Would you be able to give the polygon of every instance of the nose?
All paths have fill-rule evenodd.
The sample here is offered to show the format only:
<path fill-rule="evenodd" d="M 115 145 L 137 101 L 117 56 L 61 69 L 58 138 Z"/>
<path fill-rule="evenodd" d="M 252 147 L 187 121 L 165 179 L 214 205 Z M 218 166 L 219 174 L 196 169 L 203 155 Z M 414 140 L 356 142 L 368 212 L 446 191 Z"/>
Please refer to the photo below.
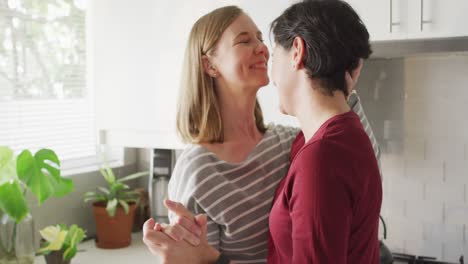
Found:
<path fill-rule="evenodd" d="M 256 54 L 263 54 L 267 60 L 269 59 L 269 55 L 268 48 L 265 44 L 265 43 L 259 41 L 259 43 L 256 48 Z"/>

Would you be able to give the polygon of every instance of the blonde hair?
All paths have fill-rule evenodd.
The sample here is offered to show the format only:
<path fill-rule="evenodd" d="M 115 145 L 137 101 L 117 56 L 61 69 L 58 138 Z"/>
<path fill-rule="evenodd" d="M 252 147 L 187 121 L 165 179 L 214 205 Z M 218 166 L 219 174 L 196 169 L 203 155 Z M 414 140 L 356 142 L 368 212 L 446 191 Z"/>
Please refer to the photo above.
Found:
<path fill-rule="evenodd" d="M 177 130 L 183 142 L 188 143 L 222 143 L 224 140 L 223 126 L 219 103 L 217 99 L 216 91 L 214 81 L 204 70 L 202 58 L 205 55 L 209 55 L 213 54 L 216 45 L 221 36 L 226 29 L 236 18 L 240 16 L 243 12 L 238 6 L 226 6 L 215 10 L 198 19 L 192 28 L 186 48 L 182 73 L 182 78 L 177 108 Z M 257 99 L 254 114 L 257 127 L 263 134 L 266 130 L 263 120 L 263 114 Z"/>

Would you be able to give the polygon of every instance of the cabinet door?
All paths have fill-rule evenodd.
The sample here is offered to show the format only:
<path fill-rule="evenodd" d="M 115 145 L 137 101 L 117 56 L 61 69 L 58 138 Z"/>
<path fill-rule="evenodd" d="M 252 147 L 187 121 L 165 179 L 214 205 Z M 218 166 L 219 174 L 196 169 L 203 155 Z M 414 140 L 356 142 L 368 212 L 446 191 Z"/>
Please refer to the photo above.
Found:
<path fill-rule="evenodd" d="M 269 34 L 269 24 L 292 3 L 291 1 L 251 0 L 234 0 L 220 1 L 208 0 L 186 1 L 146 0 L 123 1 L 101 0 L 99 1 L 90 1 L 88 9 L 89 62 L 90 84 L 95 92 L 96 129 L 100 132 L 101 141 L 113 145 L 156 148 L 178 148 L 183 146 L 178 139 L 175 129 L 176 106 L 185 47 L 191 27 L 198 18 L 217 7 L 233 4 L 240 6 L 252 17 L 264 34 L 266 42 L 271 49 Z M 278 101 L 274 88 L 270 85 L 263 88 L 259 96 L 264 110 L 265 120 L 271 122 L 289 124 L 293 122 L 278 111 Z"/>
<path fill-rule="evenodd" d="M 113 145 L 137 147 L 150 147 L 169 148 L 180 145 L 175 132 L 175 107 L 178 79 L 167 80 L 174 75 L 165 76 L 173 70 L 172 65 L 161 62 L 165 49 L 168 45 L 159 29 L 160 23 L 157 19 L 158 1 L 150 0 L 120 1 L 108 0 L 89 1 L 88 18 L 88 36 L 90 56 L 88 62 L 90 77 L 90 84 L 95 92 L 95 99 L 96 127 L 100 134 L 101 141 Z"/>
<path fill-rule="evenodd" d="M 370 33 L 371 41 L 397 40 L 406 38 L 408 29 L 408 15 L 407 0 L 345 0 L 351 5 L 361 18 Z"/>
<path fill-rule="evenodd" d="M 452 0 L 448 1 L 440 0 L 407 0 L 409 4 L 409 16 L 410 24 L 408 38 L 412 39 L 425 38 L 437 38 L 460 37 L 468 36 L 468 19 L 467 15 L 468 11 L 468 0 Z"/>

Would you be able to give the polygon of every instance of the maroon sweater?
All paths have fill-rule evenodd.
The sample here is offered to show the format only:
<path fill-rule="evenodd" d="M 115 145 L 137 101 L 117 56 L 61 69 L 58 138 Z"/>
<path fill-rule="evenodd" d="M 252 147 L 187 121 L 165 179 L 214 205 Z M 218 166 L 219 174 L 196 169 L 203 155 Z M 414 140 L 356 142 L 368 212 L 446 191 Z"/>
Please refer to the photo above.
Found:
<path fill-rule="evenodd" d="M 326 121 L 306 144 L 303 134 L 299 134 L 293 144 L 291 152 L 291 167 L 286 177 L 281 181 L 276 192 L 270 217 L 270 233 L 268 245 L 268 263 L 346 264 L 344 263 L 357 264 L 379 263 L 379 249 L 378 232 L 379 216 L 382 199 L 382 190 L 378 164 L 369 139 L 361 124 L 358 116 L 353 111 L 336 116 Z"/>

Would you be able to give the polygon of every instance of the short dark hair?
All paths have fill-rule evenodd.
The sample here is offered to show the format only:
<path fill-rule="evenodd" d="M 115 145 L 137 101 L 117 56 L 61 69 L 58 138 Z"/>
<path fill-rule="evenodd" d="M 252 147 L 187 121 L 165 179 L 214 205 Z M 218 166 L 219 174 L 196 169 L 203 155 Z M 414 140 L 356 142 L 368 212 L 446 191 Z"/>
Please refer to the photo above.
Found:
<path fill-rule="evenodd" d="M 350 5 L 340 0 L 326 1 L 306 0 L 291 6 L 272 22 L 271 29 L 275 43 L 287 50 L 291 48 L 295 37 L 299 36 L 304 40 L 306 49 L 303 63 L 309 77 L 319 81 L 323 93 L 332 96 L 334 91 L 339 90 L 348 95 L 345 78 L 345 72 L 355 69 L 359 64 L 360 58 L 367 59 L 372 52 L 369 41 L 369 33 L 360 18 Z"/>

